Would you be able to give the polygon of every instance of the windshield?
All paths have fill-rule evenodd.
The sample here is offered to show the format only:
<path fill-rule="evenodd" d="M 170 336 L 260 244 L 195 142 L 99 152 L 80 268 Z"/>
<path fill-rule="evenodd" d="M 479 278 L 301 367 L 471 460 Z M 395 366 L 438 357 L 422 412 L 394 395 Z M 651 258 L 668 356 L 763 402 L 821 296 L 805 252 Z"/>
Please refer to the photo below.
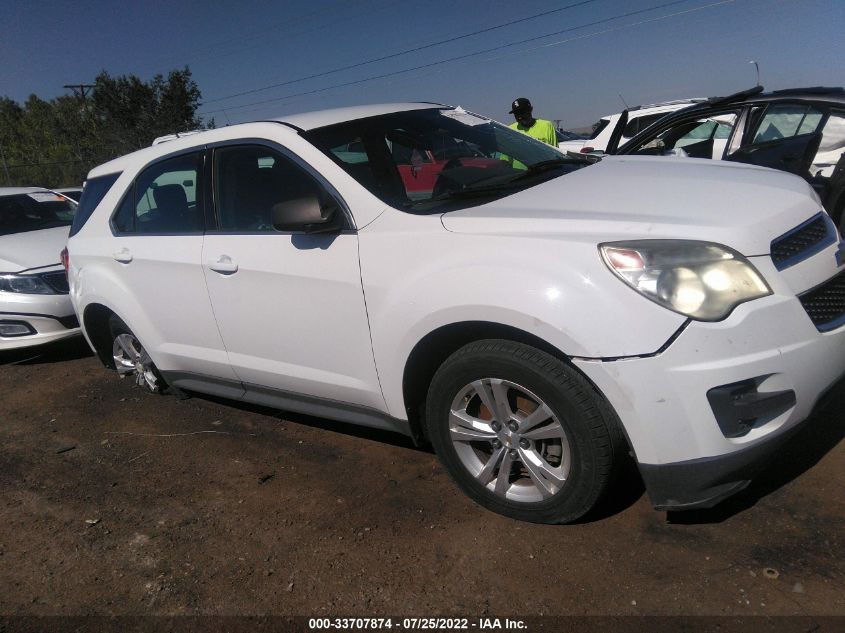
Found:
<path fill-rule="evenodd" d="M 56 227 L 70 225 L 76 209 L 76 205 L 67 199 L 55 193 L 45 191 L 20 194 L 0 197 L 0 235 L 7 235 Z"/>
<path fill-rule="evenodd" d="M 433 108 L 395 113 L 362 119 L 311 130 L 302 134 L 373 194 L 392 206 L 415 213 L 428 213 L 481 203 L 492 198 L 505 196 L 581 167 L 584 163 L 568 158 L 556 149 L 512 129 L 460 109 Z"/>

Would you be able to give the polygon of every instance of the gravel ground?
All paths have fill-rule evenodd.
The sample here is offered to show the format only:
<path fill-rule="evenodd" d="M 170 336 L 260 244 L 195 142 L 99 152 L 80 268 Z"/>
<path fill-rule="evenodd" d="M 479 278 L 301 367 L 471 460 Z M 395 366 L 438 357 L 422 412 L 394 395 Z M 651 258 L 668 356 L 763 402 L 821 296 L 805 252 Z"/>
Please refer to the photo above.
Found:
<path fill-rule="evenodd" d="M 183 400 L 148 394 L 103 368 L 80 341 L 32 352 L 0 355 L 0 588 L 0 614 L 9 615 L 161 614 L 430 615 L 845 615 L 845 495 L 841 492 L 845 465 L 845 387 L 838 387 L 784 454 L 744 494 L 711 511 L 665 515 L 652 509 L 635 474 L 588 520 L 573 526 L 539 526 L 508 520 L 477 507 L 454 487 L 430 451 L 416 448 L 399 436 L 198 397 Z"/>

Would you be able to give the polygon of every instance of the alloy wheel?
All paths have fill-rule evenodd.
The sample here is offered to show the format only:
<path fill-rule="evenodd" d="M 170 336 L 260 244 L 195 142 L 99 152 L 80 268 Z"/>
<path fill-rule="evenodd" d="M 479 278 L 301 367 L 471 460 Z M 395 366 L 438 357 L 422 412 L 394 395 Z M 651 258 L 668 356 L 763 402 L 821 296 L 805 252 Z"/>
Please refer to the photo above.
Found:
<path fill-rule="evenodd" d="M 458 393 L 451 404 L 449 420 L 449 435 L 453 447 L 463 466 L 480 483 L 498 496 L 508 500 L 520 502 L 539 502 L 550 498 L 561 490 L 569 476 L 572 459 L 571 447 L 563 426 L 551 408 L 530 390 L 516 383 L 496 378 L 482 378 L 464 386 Z"/>
<path fill-rule="evenodd" d="M 149 355 L 134 335 L 127 333 L 122 333 L 115 336 L 113 346 L 113 357 L 116 369 L 121 378 L 132 376 L 137 385 L 147 388 L 151 392 L 157 393 L 160 389 L 160 384 L 154 369 L 154 365 Z"/>

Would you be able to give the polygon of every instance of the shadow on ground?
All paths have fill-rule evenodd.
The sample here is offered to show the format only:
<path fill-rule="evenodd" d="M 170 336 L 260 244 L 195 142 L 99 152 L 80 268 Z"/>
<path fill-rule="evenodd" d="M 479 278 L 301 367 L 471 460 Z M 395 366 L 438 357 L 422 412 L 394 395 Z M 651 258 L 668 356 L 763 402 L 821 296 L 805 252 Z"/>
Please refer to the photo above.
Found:
<path fill-rule="evenodd" d="M 191 392 L 189 396 L 215 403 L 219 405 L 253 413 L 346 435 L 404 448 L 426 452 L 432 452 L 429 446 L 416 446 L 410 438 L 394 432 L 373 428 L 301 414 L 229 399 Z"/>
<path fill-rule="evenodd" d="M 52 343 L 26 348 L 10 350 L 0 352 L 0 365 L 32 365 L 70 361 L 92 356 L 93 353 L 82 335 Z"/>
<path fill-rule="evenodd" d="M 261 406 L 192 392 L 190 396 L 209 401 L 219 405 L 275 418 L 311 427 L 399 447 L 432 454 L 434 449 L 428 444 L 417 446 L 410 438 L 398 433 L 360 426 Z M 638 501 L 645 489 L 636 465 L 632 459 L 625 459 L 616 474 L 614 482 L 608 494 L 595 508 L 577 523 L 590 523 L 606 519 L 623 511 Z"/>

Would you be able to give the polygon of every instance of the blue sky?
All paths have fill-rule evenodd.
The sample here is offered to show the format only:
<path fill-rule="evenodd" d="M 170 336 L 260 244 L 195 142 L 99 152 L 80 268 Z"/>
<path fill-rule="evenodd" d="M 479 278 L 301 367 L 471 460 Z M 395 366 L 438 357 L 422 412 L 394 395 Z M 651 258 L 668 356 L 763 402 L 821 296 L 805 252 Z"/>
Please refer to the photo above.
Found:
<path fill-rule="evenodd" d="M 819 85 L 845 85 L 845 0 L 522 0 L 515 2 L 460 0 L 388 2 L 384 0 L 199 1 L 91 2 L 23 2 L 2 0 L 3 25 L 0 29 L 0 94 L 22 102 L 30 93 L 46 99 L 67 93 L 62 84 L 90 82 L 102 68 L 114 75 L 133 73 L 144 79 L 188 64 L 207 102 L 199 110 L 220 125 L 346 105 L 392 101 L 432 101 L 454 104 L 510 123 L 509 104 L 517 95 L 530 97 L 538 117 L 561 120 L 563 127 L 582 127 L 622 108 L 620 94 L 629 105 L 679 98 L 728 94 L 756 83 L 752 58 L 760 63 L 762 83 L 769 89 Z M 387 56 L 385 60 L 335 72 L 330 71 Z M 435 47 L 428 44 L 458 38 Z"/>

